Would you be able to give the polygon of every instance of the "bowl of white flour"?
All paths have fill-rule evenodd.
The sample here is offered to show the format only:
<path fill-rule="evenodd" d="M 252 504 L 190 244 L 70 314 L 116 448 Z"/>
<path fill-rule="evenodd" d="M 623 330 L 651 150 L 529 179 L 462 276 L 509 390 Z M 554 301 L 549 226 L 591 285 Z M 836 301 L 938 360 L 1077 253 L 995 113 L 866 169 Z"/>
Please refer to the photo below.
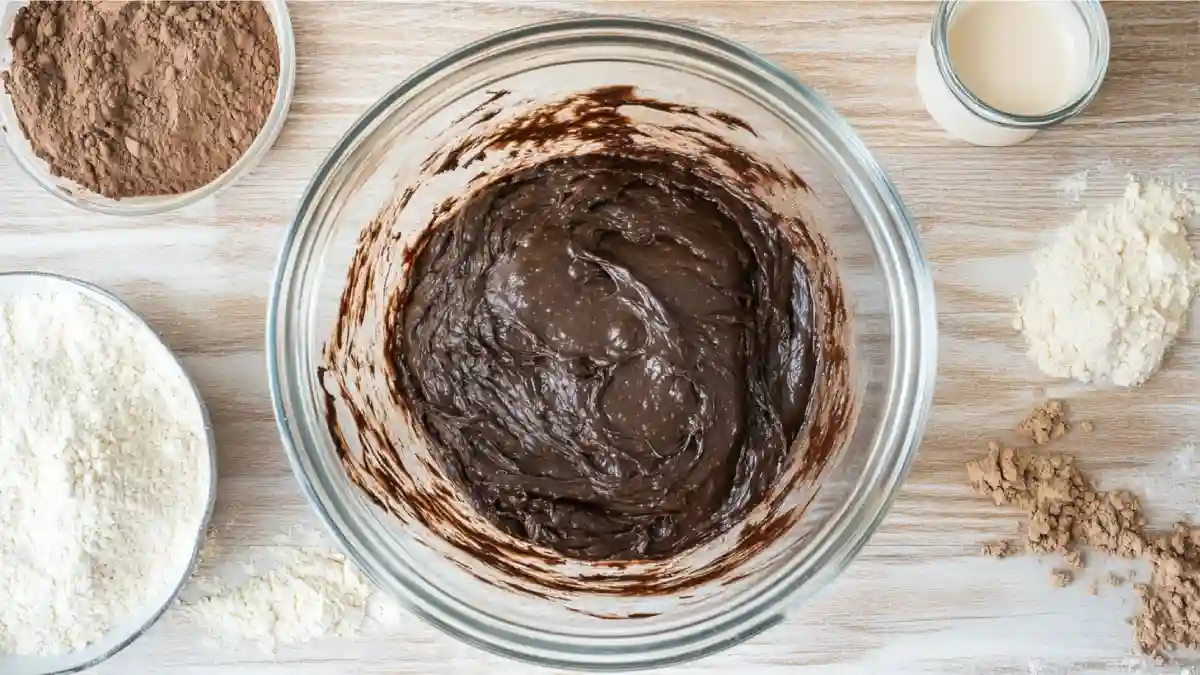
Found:
<path fill-rule="evenodd" d="M 201 398 L 186 372 L 153 330 L 117 298 L 96 287 L 64 277 L 34 273 L 0 274 L 0 361 L 5 367 L 0 383 L 0 599 L 0 674 L 39 675 L 79 671 L 112 656 L 143 634 L 169 606 L 192 572 L 215 501 L 216 463 L 212 431 Z"/>

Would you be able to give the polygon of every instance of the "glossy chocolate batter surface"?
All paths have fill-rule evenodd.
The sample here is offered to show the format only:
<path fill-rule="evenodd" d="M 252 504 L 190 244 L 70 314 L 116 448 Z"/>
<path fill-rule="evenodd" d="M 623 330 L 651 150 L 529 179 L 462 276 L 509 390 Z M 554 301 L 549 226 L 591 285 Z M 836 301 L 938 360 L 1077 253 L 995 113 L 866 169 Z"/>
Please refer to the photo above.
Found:
<path fill-rule="evenodd" d="M 484 517 L 509 533 L 574 558 L 596 560 L 654 559 L 671 556 L 728 530 L 767 494 L 790 456 L 789 447 L 803 425 L 815 367 L 809 289 L 805 269 L 776 225 L 760 219 L 731 191 L 677 167 L 688 166 L 665 153 L 659 161 L 598 154 L 554 160 L 493 181 L 424 235 L 414 250 L 412 275 L 389 327 L 389 351 L 400 389 L 418 425 L 428 434 L 432 453 Z"/>

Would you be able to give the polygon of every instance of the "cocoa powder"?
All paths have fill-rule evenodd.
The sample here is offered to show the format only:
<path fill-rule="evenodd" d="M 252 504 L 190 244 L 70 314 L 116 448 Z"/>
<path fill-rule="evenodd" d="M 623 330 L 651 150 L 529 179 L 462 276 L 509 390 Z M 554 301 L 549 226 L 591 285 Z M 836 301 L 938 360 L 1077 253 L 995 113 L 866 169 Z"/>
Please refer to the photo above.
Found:
<path fill-rule="evenodd" d="M 181 194 L 210 183 L 237 162 L 254 140 L 273 106 L 279 74 L 279 50 L 269 16 L 260 2 L 209 2 L 34 2 L 18 11 L 11 37 L 13 64 L 4 77 L 20 126 L 36 155 L 48 163 L 52 172 L 110 198 Z"/>
<path fill-rule="evenodd" d="M 1062 437 L 1068 430 L 1065 419 L 1066 413 L 1064 403 L 1059 400 L 1049 400 L 1035 408 L 1017 426 L 1017 432 L 1039 446 Z"/>
<path fill-rule="evenodd" d="M 1100 491 L 1069 456 L 990 444 L 987 455 L 967 463 L 967 477 L 976 493 L 991 499 L 996 506 L 1013 505 L 1024 511 L 1026 522 L 1024 528 L 1026 550 L 1037 555 L 1061 555 L 1065 564 L 1073 570 L 1083 569 L 1083 560 L 1078 547 L 1089 547 L 1120 558 L 1146 560 L 1153 571 L 1149 583 L 1134 585 L 1142 604 L 1132 622 L 1138 649 L 1159 659 L 1179 648 L 1200 648 L 1200 529 L 1178 522 L 1169 534 L 1155 535 L 1148 529 L 1139 500 L 1126 490 Z M 1027 438 L 1039 446 L 1060 437 L 1068 431 L 1064 406 L 1056 401 L 1036 408 L 1019 428 Z M 1069 585 L 1076 575 L 1069 569 L 1054 569 L 1050 581 L 1057 586 Z M 1013 548 L 992 543 L 984 545 L 984 553 L 1003 558 L 1013 553 Z M 1111 585 L 1120 586 L 1126 579 L 1112 573 L 1108 578 Z"/>

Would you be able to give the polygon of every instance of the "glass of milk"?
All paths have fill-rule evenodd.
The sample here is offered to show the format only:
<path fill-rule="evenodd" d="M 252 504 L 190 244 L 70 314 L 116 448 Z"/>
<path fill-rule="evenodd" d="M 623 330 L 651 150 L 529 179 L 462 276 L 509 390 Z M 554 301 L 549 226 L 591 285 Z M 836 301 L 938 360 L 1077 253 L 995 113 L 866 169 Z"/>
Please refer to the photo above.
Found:
<path fill-rule="evenodd" d="M 1107 71 L 1110 48 L 1108 24 L 1099 0 L 946 0 L 939 4 L 928 35 L 919 46 L 917 58 L 917 82 L 924 104 L 935 121 L 952 136 L 979 146 L 1004 146 L 1022 142 L 1040 130 L 1078 114 L 1093 100 Z"/>

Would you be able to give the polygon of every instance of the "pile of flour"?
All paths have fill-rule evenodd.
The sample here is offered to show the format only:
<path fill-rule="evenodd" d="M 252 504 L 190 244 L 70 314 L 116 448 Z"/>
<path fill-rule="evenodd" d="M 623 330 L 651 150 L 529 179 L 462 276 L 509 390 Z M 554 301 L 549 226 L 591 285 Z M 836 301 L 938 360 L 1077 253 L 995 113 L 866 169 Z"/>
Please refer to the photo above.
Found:
<path fill-rule="evenodd" d="M 290 548 L 277 546 L 254 552 L 254 562 L 243 566 L 244 578 L 239 580 L 227 570 L 215 577 L 200 575 L 181 597 L 174 620 L 189 622 L 202 628 L 215 646 L 234 647 L 250 642 L 266 653 L 274 653 L 281 646 L 305 643 L 329 636 L 356 637 L 371 623 L 393 623 L 398 615 L 398 609 L 384 602 L 345 555 L 321 548 Z M 266 570 L 257 569 L 265 562 Z"/>
<path fill-rule="evenodd" d="M 1159 368 L 1164 356 L 1185 324 L 1196 285 L 1200 282 L 1200 268 L 1187 241 L 1187 223 L 1195 213 L 1194 194 L 1162 184 L 1130 181 L 1122 200 L 1097 213 L 1081 212 L 1051 245 L 1034 255 L 1035 276 L 1023 296 L 1017 302 L 1018 315 L 1013 325 L 1025 334 L 1030 355 L 1045 374 L 1088 382 L 1099 381 L 1126 387 L 1139 386 Z"/>
<path fill-rule="evenodd" d="M 207 507 L 210 470 L 202 412 L 189 382 L 157 339 L 142 324 L 74 290 L 0 295 L 0 361 L 4 366 L 0 397 L 0 655 L 54 655 L 78 650 L 101 638 L 111 627 L 142 612 L 150 604 L 165 601 L 190 564 Z"/>

